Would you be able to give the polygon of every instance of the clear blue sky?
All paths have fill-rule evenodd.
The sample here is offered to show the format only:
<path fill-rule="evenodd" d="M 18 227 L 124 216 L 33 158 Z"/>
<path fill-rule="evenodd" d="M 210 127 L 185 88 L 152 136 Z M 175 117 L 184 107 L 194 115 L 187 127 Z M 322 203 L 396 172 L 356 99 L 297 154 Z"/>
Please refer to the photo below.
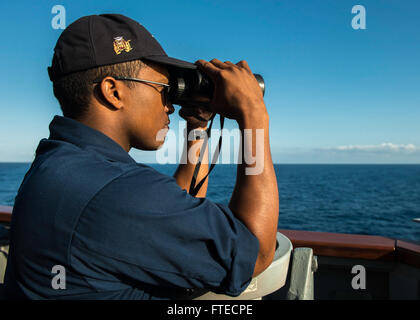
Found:
<path fill-rule="evenodd" d="M 0 57 L 2 74 L 0 78 L 1 96 L 0 161 L 31 162 L 39 139 L 48 137 L 48 125 L 54 115 L 61 113 L 53 94 L 46 70 L 51 61 L 54 46 L 61 32 L 52 28 L 51 21 L 55 15 L 50 12 L 54 5 L 63 5 L 66 10 L 66 26 L 83 15 L 106 13 L 119 13 L 127 15 L 145 25 L 162 45 L 168 55 L 193 62 L 200 58 L 210 60 L 214 58 L 236 62 L 242 59 L 246 59 L 254 72 L 264 75 L 267 89 L 265 99 L 270 116 L 271 145 L 274 161 L 280 163 L 420 163 L 420 2 L 416 0 L 371 0 L 257 1 L 230 1 L 226 0 L 198 1 L 118 1 L 114 0 L 88 1 L 45 1 L 2 1 L 0 5 L 0 25 L 3 35 Z M 353 6 L 359 4 L 366 8 L 366 30 L 354 30 L 351 25 Z M 138 161 L 154 162 L 155 153 L 132 151 L 132 155 Z M 178 115 L 174 113 L 171 127 L 177 132 Z M 229 120 L 226 128 L 235 128 L 236 124 Z"/>

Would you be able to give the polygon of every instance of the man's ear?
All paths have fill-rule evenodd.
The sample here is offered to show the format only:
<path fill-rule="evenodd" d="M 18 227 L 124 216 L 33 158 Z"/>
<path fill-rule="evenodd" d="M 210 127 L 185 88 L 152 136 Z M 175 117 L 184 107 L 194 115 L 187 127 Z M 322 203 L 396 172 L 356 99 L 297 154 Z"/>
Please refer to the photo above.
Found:
<path fill-rule="evenodd" d="M 115 80 L 113 77 L 105 77 L 97 87 L 98 91 L 97 92 L 102 100 L 108 105 L 113 107 L 116 109 L 121 109 L 124 105 L 124 99 L 128 88 L 120 81 Z"/>

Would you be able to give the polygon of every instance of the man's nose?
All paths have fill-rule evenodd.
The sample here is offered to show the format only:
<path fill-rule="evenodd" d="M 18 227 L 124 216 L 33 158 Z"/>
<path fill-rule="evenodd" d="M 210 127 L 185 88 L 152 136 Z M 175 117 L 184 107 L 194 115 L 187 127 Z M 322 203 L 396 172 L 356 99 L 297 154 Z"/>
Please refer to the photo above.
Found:
<path fill-rule="evenodd" d="M 173 103 L 169 103 L 164 107 L 168 110 L 166 111 L 169 115 L 170 114 L 174 113 L 175 109 L 173 105 L 171 104 Z"/>

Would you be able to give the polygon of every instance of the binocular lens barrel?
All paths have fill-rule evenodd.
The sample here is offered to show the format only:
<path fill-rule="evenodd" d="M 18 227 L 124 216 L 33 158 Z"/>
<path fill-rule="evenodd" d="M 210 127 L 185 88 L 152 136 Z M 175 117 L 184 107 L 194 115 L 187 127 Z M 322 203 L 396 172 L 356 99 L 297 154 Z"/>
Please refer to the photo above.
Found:
<path fill-rule="evenodd" d="M 171 103 L 186 106 L 190 105 L 208 107 L 213 95 L 214 86 L 211 80 L 203 73 L 199 70 L 190 70 L 182 73 L 178 73 L 171 74 L 170 79 L 169 100 L 170 98 Z M 265 90 L 265 83 L 263 77 L 258 74 L 254 74 L 264 96 Z"/>

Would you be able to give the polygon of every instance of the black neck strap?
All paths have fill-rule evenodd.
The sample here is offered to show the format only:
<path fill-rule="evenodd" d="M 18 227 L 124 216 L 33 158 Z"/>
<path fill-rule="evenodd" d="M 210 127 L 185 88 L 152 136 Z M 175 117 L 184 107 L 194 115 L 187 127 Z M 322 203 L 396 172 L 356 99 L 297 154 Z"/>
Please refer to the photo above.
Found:
<path fill-rule="evenodd" d="M 211 165 L 205 177 L 196 185 L 197 177 L 204 155 L 211 133 L 211 129 L 215 115 L 215 113 L 212 118 L 209 126 L 206 130 L 206 135 L 204 139 L 205 140 L 201 148 L 199 158 L 195 168 L 190 186 L 189 190 L 189 194 L 195 197 L 209 175 L 215 166 L 217 160 L 220 153 L 220 149 L 222 144 L 222 131 L 224 123 L 224 117 L 220 116 L 220 128 L 221 132 L 219 140 L 218 145 L 212 159 Z"/>

